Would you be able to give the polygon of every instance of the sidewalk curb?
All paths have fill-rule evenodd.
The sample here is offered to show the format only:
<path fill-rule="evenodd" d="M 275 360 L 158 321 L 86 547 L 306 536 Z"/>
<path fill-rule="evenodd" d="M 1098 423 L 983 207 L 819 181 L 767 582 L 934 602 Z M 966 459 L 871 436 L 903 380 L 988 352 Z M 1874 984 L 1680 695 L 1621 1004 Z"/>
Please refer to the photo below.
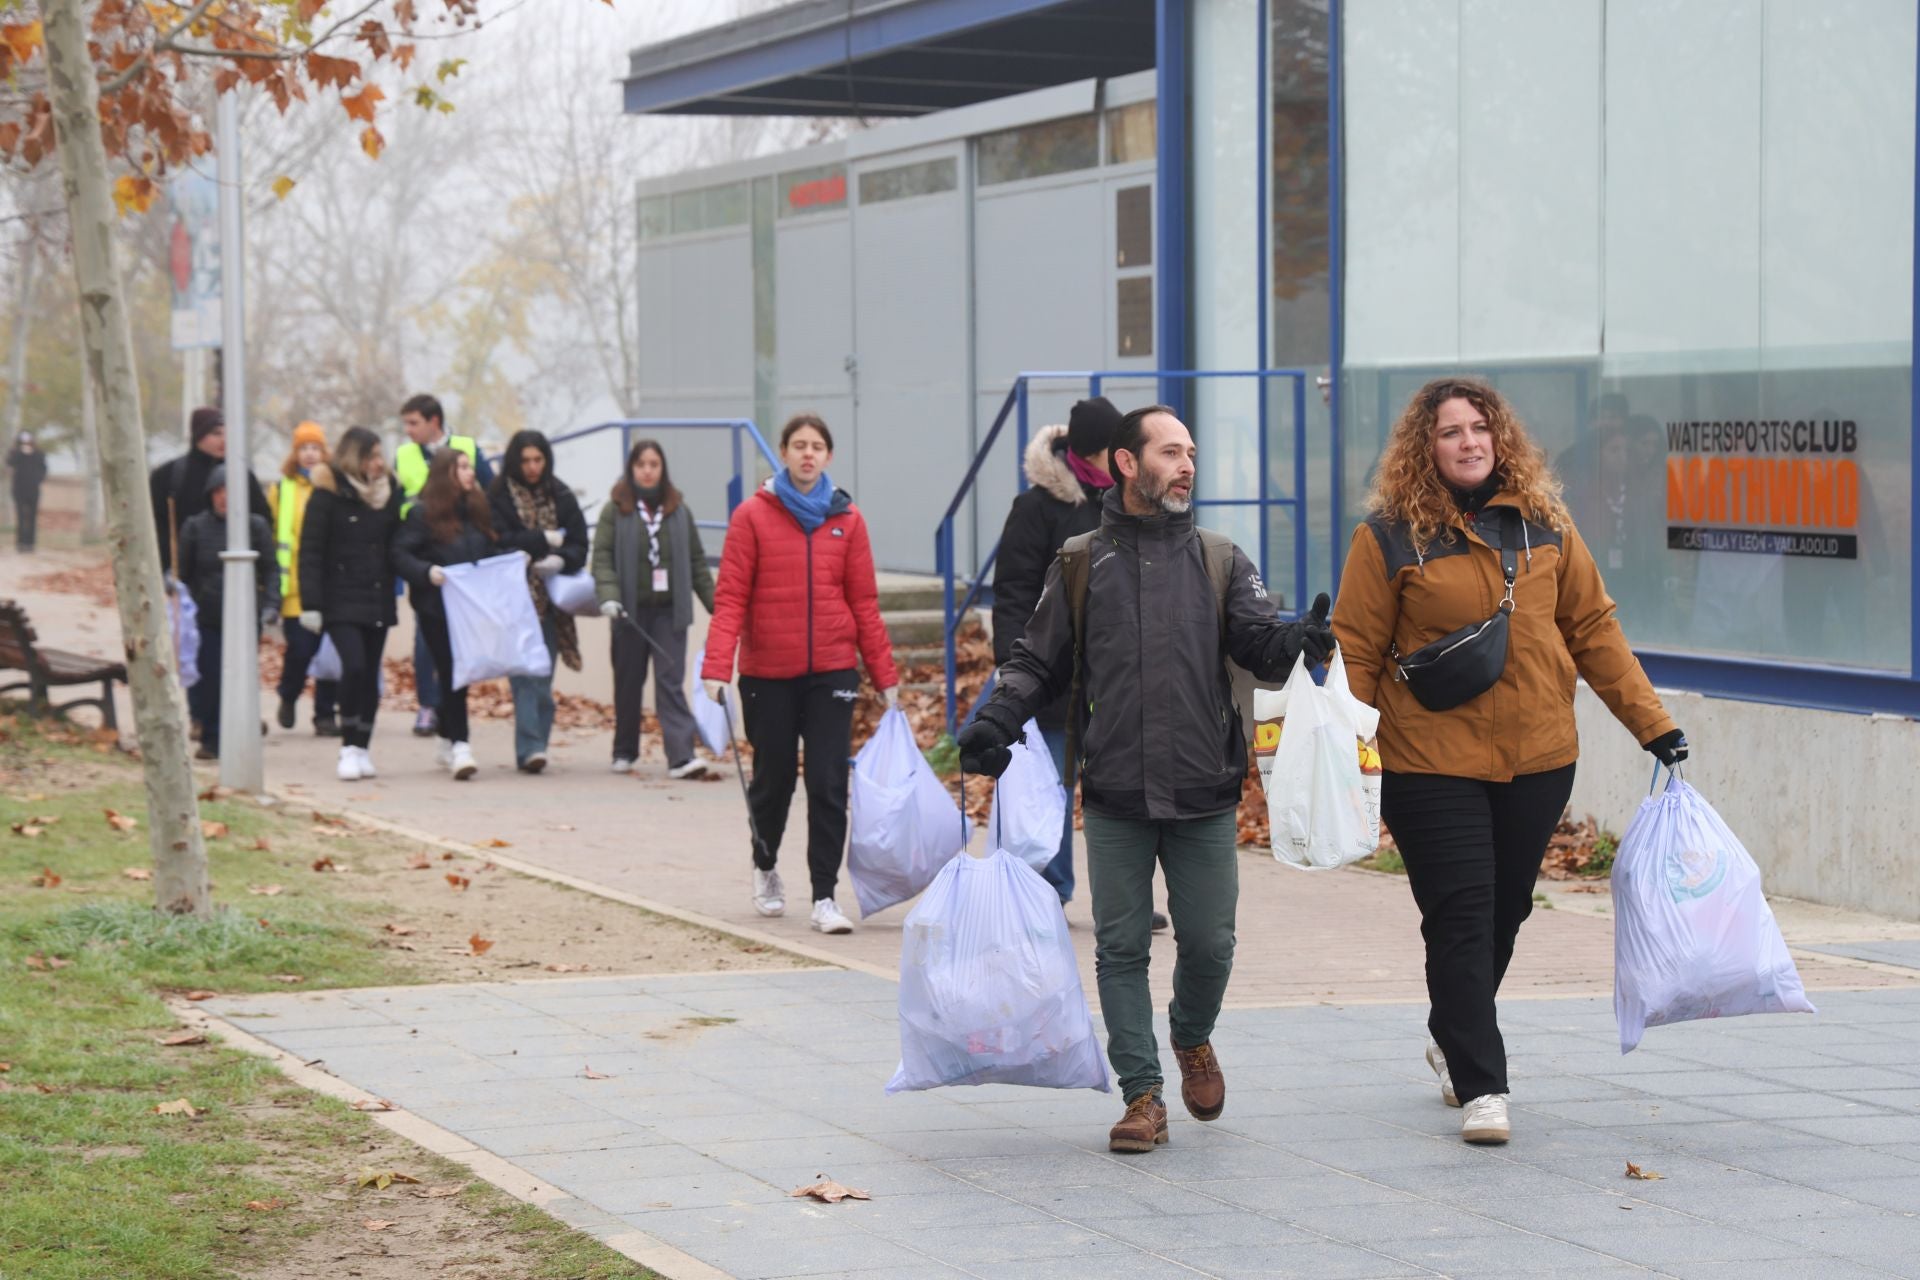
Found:
<path fill-rule="evenodd" d="M 399 1137 L 471 1170 L 476 1176 L 515 1199 L 541 1209 L 633 1261 L 671 1280 L 733 1280 L 728 1274 L 539 1179 L 526 1170 L 440 1126 L 404 1110 L 364 1112 L 368 1117 Z M 218 1034 L 225 1043 L 270 1062 L 290 1080 L 306 1089 L 348 1103 L 380 1101 L 369 1093 L 262 1040 L 196 1004 L 177 997 L 166 997 L 166 1003 L 188 1025 Z"/>
<path fill-rule="evenodd" d="M 368 827 L 467 857 L 484 857 L 500 866 L 532 878 L 560 885 L 678 921 L 832 966 L 899 982 L 898 971 L 823 949 L 650 899 L 536 864 L 490 849 L 450 839 L 345 806 L 327 806 L 311 797 L 290 795 L 270 788 L 266 792 L 281 809 L 303 806 L 352 816 L 353 820 Z"/>

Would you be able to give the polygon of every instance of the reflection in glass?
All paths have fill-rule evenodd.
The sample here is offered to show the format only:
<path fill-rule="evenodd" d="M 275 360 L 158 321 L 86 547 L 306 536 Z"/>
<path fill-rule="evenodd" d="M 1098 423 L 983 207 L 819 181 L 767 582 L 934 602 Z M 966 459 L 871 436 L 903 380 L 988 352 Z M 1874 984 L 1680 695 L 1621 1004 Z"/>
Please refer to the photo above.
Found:
<path fill-rule="evenodd" d="M 1121 165 L 1155 160 L 1157 156 L 1157 103 L 1150 100 L 1108 110 L 1105 115 L 1107 138 L 1106 164 Z"/>
<path fill-rule="evenodd" d="M 859 193 L 861 204 L 870 204 L 955 190 L 957 186 L 957 160 L 951 156 L 916 163 L 864 172 L 859 175 Z"/>
<path fill-rule="evenodd" d="M 785 173 L 779 176 L 779 195 L 776 207 L 777 216 L 782 218 L 845 209 L 847 197 L 846 166 L 833 164 Z"/>
<path fill-rule="evenodd" d="M 1098 122 L 1093 115 L 1061 119 L 985 135 L 976 140 L 980 186 L 984 186 L 1094 167 L 1098 164 Z"/>

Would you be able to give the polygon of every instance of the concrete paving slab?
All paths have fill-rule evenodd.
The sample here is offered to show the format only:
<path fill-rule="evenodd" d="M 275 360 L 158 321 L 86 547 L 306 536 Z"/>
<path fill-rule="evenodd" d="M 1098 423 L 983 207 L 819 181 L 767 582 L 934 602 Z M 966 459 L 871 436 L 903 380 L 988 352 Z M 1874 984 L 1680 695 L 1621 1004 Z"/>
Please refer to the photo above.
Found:
<path fill-rule="evenodd" d="M 1920 970 L 1920 940 L 1908 939 L 1845 944 L 1815 945 L 1804 948 L 1819 953 L 1906 967 Z"/>

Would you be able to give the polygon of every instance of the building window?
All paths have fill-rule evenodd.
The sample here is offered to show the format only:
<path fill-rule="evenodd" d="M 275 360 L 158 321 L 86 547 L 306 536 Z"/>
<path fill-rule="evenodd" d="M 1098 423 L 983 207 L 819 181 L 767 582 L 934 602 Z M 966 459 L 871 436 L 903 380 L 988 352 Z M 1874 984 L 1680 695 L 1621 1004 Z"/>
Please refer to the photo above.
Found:
<path fill-rule="evenodd" d="M 1120 356 L 1126 358 L 1149 356 L 1153 354 L 1153 278 L 1149 275 L 1118 279 L 1116 283 L 1117 349 Z"/>
<path fill-rule="evenodd" d="M 639 237 L 642 241 L 657 239 L 669 235 L 671 223 L 671 197 L 662 195 L 641 198 L 638 203 Z"/>
<path fill-rule="evenodd" d="M 1098 122 L 1093 115 L 1062 119 L 985 135 L 977 139 L 980 186 L 986 186 L 1096 167 L 1098 160 Z"/>
<path fill-rule="evenodd" d="M 779 175 L 779 197 L 776 207 L 777 216 L 783 218 L 846 209 L 848 187 L 845 166 L 836 164 L 811 168 Z"/>
<path fill-rule="evenodd" d="M 1115 193 L 1115 226 L 1116 266 L 1120 268 L 1146 267 L 1152 265 L 1152 190 L 1149 185 L 1122 188 Z"/>
<path fill-rule="evenodd" d="M 672 194 L 670 209 L 670 231 L 676 235 L 742 225 L 748 222 L 749 208 L 748 189 L 746 183 L 733 183 Z"/>
<path fill-rule="evenodd" d="M 1146 101 L 1108 110 L 1105 114 L 1107 141 L 1106 164 L 1121 165 L 1155 160 L 1157 152 L 1157 104 L 1153 101 Z"/>
<path fill-rule="evenodd" d="M 859 175 L 859 195 L 862 205 L 956 190 L 958 184 L 956 159 L 949 157 L 866 172 Z"/>

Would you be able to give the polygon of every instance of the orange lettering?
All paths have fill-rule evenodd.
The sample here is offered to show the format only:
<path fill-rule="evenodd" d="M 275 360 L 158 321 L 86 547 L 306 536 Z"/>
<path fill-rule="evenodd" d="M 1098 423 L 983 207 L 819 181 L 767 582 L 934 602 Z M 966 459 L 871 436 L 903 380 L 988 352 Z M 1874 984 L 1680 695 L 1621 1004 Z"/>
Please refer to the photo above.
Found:
<path fill-rule="evenodd" d="M 1817 461 L 1809 464 L 1811 476 L 1811 516 L 1808 523 L 1819 528 L 1834 528 L 1836 501 L 1833 463 L 1825 461 Z"/>
<path fill-rule="evenodd" d="M 1708 461 L 1706 482 L 1707 492 L 1707 513 L 1709 521 L 1716 523 L 1724 522 L 1728 517 L 1727 484 L 1727 467 L 1724 459 L 1716 457 Z"/>
<path fill-rule="evenodd" d="M 1706 489 L 1706 463 L 1702 458 L 1694 457 L 1686 460 L 1686 511 L 1689 522 L 1698 523 L 1705 518 L 1708 504 Z"/>
<path fill-rule="evenodd" d="M 1685 508 L 1685 493 L 1682 470 L 1684 459 L 1670 457 L 1667 462 L 1667 519 L 1671 522 L 1678 522 L 1684 518 Z"/>
<path fill-rule="evenodd" d="M 1775 526 L 1782 526 L 1794 523 L 1793 487 L 1790 460 L 1774 459 L 1765 463 L 1769 472 L 1768 497 L 1769 523 Z"/>
<path fill-rule="evenodd" d="M 1802 524 L 1807 522 L 1807 515 L 1811 509 L 1811 482 L 1809 466 L 1807 460 L 1795 458 L 1792 462 L 1792 472 L 1793 506 L 1789 516 L 1788 524 Z"/>
<path fill-rule="evenodd" d="M 1851 459 L 1843 459 L 1836 464 L 1836 485 L 1838 493 L 1836 527 L 1848 529 L 1857 528 L 1859 520 L 1860 483 L 1857 463 Z"/>

